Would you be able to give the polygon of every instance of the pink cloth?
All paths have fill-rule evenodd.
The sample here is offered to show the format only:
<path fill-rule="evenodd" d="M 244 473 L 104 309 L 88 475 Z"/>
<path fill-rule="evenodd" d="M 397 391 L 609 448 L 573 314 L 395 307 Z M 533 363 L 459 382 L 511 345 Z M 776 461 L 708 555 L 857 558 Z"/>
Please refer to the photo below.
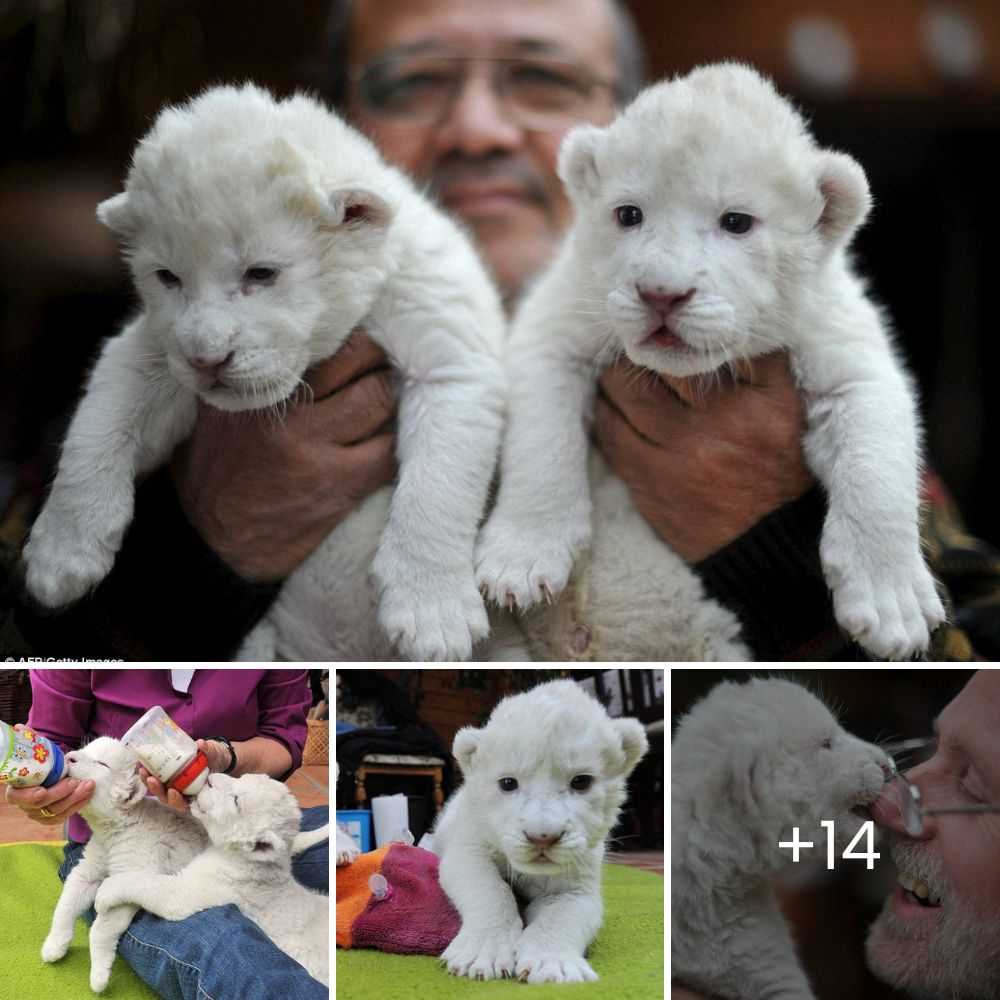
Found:
<path fill-rule="evenodd" d="M 273 739 L 287 748 L 292 758 L 292 771 L 300 767 L 307 731 L 305 717 L 311 701 L 304 670 L 196 669 L 186 693 L 173 689 L 170 669 L 76 669 L 31 669 L 32 705 L 27 722 L 67 752 L 98 736 L 121 737 L 149 708 L 160 704 L 177 725 L 195 739 L 222 736 L 236 743 L 257 736 Z M 89 839 L 90 829 L 76 814 L 69 819 L 69 837 L 82 843 Z"/>
<path fill-rule="evenodd" d="M 439 884 L 439 860 L 436 855 L 419 847 L 394 844 L 383 858 L 381 872 L 388 885 L 388 891 L 381 901 L 373 896 L 364 912 L 355 921 L 351 930 L 353 947 L 367 947 L 389 952 L 407 954 L 439 955 L 457 934 L 461 925 L 461 918 Z"/>

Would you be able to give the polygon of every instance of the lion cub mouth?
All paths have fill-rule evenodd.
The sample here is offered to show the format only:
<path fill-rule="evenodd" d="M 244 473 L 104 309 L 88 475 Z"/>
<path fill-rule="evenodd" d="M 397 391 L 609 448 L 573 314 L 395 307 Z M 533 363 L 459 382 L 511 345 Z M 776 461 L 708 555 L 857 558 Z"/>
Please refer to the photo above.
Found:
<path fill-rule="evenodd" d="M 676 333 L 664 324 L 661 324 L 646 337 L 647 342 L 662 347 L 674 349 L 691 350 L 691 347 Z"/>

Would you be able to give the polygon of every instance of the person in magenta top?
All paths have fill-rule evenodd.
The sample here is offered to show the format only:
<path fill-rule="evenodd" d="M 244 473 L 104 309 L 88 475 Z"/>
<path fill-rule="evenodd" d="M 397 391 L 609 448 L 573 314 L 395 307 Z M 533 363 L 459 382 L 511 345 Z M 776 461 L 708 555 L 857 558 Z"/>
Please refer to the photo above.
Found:
<path fill-rule="evenodd" d="M 300 767 L 307 730 L 305 716 L 311 702 L 305 671 L 232 669 L 172 670 L 114 669 L 56 669 L 30 671 L 33 697 L 28 723 L 68 752 L 98 736 L 120 737 L 151 707 L 159 704 L 178 726 L 197 740 L 208 757 L 210 771 L 226 771 L 231 760 L 227 746 L 209 738 L 222 736 L 232 742 L 236 760 L 233 776 L 249 772 L 264 773 L 281 779 Z M 91 834 L 85 821 L 74 813 L 89 801 L 90 788 L 80 788 L 69 778 L 49 789 L 33 818 L 47 825 L 59 825 L 69 817 L 68 835 L 73 840 L 84 844 Z M 146 780 L 159 799 L 175 808 L 187 809 L 183 796 L 172 790 L 167 795 L 155 777 Z"/>
<path fill-rule="evenodd" d="M 32 704 L 27 724 L 68 752 L 99 736 L 121 737 L 147 710 L 157 704 L 205 750 L 211 772 L 262 773 L 282 781 L 300 767 L 307 731 L 306 714 L 311 702 L 306 671 L 297 669 L 78 669 L 31 670 Z M 329 992 L 233 906 L 211 908 L 178 922 L 163 921 L 140 910 L 119 943 L 119 953 L 161 996 L 186 1000 L 239 998 L 243 1000 L 270 1000 L 277 996 L 293 996 L 298 1000 L 321 1000 Z M 65 859 L 58 873 L 63 881 L 82 856 L 91 831 L 78 812 L 90 799 L 94 784 L 66 777 L 49 788 L 6 789 L 6 799 L 42 825 L 66 825 Z M 328 893 L 328 846 L 323 842 L 293 859 L 293 875 L 308 888 Z M 142 770 L 151 793 L 170 808 L 188 810 L 185 798 Z M 314 829 L 328 822 L 328 807 L 303 810 L 302 830 Z M 93 909 L 83 916 L 93 922 Z"/>

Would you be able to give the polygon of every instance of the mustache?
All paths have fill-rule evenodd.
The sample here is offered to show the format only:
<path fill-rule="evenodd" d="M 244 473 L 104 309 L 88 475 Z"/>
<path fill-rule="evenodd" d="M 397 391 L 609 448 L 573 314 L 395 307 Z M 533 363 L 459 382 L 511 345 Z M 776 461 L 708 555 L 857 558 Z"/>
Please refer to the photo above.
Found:
<path fill-rule="evenodd" d="M 935 894 L 946 900 L 950 898 L 950 888 L 941 862 L 920 846 L 893 839 L 890 848 L 890 855 L 899 872 L 905 872 L 924 884 Z"/>
<path fill-rule="evenodd" d="M 437 200 L 448 187 L 471 183 L 479 184 L 494 182 L 513 185 L 522 189 L 530 200 L 542 204 L 549 200 L 549 191 L 544 179 L 539 172 L 528 163 L 505 154 L 491 154 L 483 157 L 471 158 L 461 155 L 455 155 L 443 159 L 436 165 L 426 181 L 426 191 Z"/>

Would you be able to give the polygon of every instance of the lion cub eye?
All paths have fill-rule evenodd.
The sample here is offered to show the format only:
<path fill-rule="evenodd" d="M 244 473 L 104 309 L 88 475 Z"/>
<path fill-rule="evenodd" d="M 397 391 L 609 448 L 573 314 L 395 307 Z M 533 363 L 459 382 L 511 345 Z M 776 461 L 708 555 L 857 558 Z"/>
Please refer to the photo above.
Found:
<path fill-rule="evenodd" d="M 752 227 L 754 220 L 752 216 L 746 213 L 734 212 L 725 212 L 720 219 L 720 227 L 725 231 L 734 234 L 743 234 L 749 231 Z"/>
<path fill-rule="evenodd" d="M 272 284 L 278 275 L 278 268 L 265 266 L 257 266 L 247 269 L 244 275 L 244 279 L 248 284 L 267 285 Z"/>
<path fill-rule="evenodd" d="M 571 780 L 570 785 L 571 789 L 575 791 L 585 791 L 590 788 L 594 780 L 591 775 L 577 775 Z"/>
<path fill-rule="evenodd" d="M 162 268 L 155 271 L 157 279 L 167 288 L 179 288 L 181 285 L 181 279 L 168 269 Z"/>
<path fill-rule="evenodd" d="M 638 206 L 632 205 L 625 205 L 616 209 L 615 213 L 617 220 L 621 226 L 626 228 L 638 226 L 643 220 L 643 215 L 642 211 Z"/>
<path fill-rule="evenodd" d="M 518 788 L 518 783 L 517 779 L 510 777 L 506 777 L 499 779 L 498 784 L 501 790 L 505 792 L 512 792 Z"/>

